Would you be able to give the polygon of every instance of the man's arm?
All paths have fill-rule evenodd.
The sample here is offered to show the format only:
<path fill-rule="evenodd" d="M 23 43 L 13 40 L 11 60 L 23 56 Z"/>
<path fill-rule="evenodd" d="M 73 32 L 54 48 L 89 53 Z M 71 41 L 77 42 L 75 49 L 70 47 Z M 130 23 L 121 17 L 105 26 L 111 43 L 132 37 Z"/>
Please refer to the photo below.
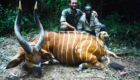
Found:
<path fill-rule="evenodd" d="M 100 31 L 101 27 L 100 26 L 101 24 L 96 16 L 95 18 L 95 15 L 93 15 L 95 28 L 95 34 L 97 35 Z"/>
<path fill-rule="evenodd" d="M 74 31 L 76 31 L 76 28 L 69 24 L 70 23 L 65 22 L 61 22 L 61 25 L 65 25 L 70 29 Z"/>
<path fill-rule="evenodd" d="M 60 21 L 61 25 L 65 25 L 70 29 L 76 31 L 75 27 L 69 24 L 66 20 L 66 11 L 64 9 L 61 14 L 61 16 Z"/>
<path fill-rule="evenodd" d="M 83 23 L 81 19 L 81 17 L 78 23 L 77 28 L 78 31 L 82 31 L 83 27 L 82 26 L 83 24 L 81 23 Z"/>
<path fill-rule="evenodd" d="M 97 12 L 93 10 L 92 12 L 96 18 L 97 16 L 98 18 L 98 13 Z"/>
<path fill-rule="evenodd" d="M 84 23 L 82 15 L 79 21 L 77 26 L 77 30 L 83 33 L 89 33 L 84 30 Z"/>

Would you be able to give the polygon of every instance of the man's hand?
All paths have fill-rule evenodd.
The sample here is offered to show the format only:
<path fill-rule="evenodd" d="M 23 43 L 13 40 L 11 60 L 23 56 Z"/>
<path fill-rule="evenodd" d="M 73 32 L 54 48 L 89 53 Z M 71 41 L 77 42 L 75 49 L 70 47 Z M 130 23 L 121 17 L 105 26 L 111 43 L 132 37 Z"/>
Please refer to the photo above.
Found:
<path fill-rule="evenodd" d="M 74 31 L 76 31 L 76 28 L 74 27 L 70 28 Z"/>
<path fill-rule="evenodd" d="M 66 25 L 70 30 L 75 31 L 76 31 L 76 28 L 69 24 L 70 23 L 65 22 L 61 22 L 61 25 Z"/>
<path fill-rule="evenodd" d="M 96 18 L 97 16 L 98 18 L 98 13 L 96 11 L 92 11 Z"/>

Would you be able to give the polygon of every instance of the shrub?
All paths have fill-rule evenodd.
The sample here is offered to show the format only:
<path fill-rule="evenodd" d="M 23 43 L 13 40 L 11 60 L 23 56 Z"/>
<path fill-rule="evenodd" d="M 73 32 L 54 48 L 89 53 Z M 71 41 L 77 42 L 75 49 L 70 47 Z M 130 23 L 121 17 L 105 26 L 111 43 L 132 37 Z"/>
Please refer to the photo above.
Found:
<path fill-rule="evenodd" d="M 136 22 L 124 24 L 121 20 L 121 18 L 124 16 L 119 15 L 118 12 L 114 11 L 116 12 L 112 12 L 112 14 L 111 14 L 107 16 L 106 16 L 105 20 L 100 21 L 105 24 L 107 28 L 108 33 L 111 35 L 111 39 L 119 40 L 120 43 L 131 45 L 135 45 L 138 41 L 137 39 L 140 32 L 139 29 L 140 23 Z"/>

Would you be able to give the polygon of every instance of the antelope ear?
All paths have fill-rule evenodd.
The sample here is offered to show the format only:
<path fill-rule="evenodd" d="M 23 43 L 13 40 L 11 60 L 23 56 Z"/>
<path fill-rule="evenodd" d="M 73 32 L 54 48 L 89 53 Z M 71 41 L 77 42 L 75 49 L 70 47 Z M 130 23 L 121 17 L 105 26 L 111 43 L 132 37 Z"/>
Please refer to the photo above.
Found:
<path fill-rule="evenodd" d="M 14 59 L 9 62 L 6 68 L 6 69 L 15 67 L 16 66 L 22 62 L 22 61 L 19 57 L 18 59 Z"/>
<path fill-rule="evenodd" d="M 54 57 L 52 53 L 50 53 L 47 51 L 43 49 L 41 49 L 42 55 L 43 60 L 44 59 L 51 60 L 49 59 L 54 59 Z"/>
<path fill-rule="evenodd" d="M 46 65 L 49 64 L 59 64 L 59 60 L 58 62 L 55 58 L 54 60 L 54 55 L 51 53 L 50 53 L 43 49 L 41 49 L 42 55 L 42 60 L 45 60 L 41 62 L 44 62 L 42 64 Z"/>
<path fill-rule="evenodd" d="M 21 52 L 21 48 L 23 50 L 21 47 L 20 50 L 18 54 L 13 57 L 11 61 L 10 61 L 6 67 L 6 69 L 15 67 L 16 66 L 22 62 L 23 60 L 24 58 L 25 60 L 24 56 L 25 58 L 25 55 L 22 50 Z"/>
<path fill-rule="evenodd" d="M 44 49 L 41 49 L 41 51 L 43 54 L 47 54 L 49 52 Z"/>

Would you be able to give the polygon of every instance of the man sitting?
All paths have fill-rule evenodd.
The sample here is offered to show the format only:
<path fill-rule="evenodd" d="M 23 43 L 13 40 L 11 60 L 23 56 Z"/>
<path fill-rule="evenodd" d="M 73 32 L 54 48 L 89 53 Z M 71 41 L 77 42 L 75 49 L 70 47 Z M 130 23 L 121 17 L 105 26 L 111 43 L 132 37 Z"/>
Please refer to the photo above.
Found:
<path fill-rule="evenodd" d="M 96 36 L 98 32 L 99 33 L 101 31 L 106 31 L 106 29 L 105 25 L 101 24 L 98 20 L 96 16 L 95 18 L 95 16 L 92 12 L 92 7 L 88 5 L 84 7 L 85 12 L 86 13 L 81 16 L 77 26 L 77 30 L 80 31 L 85 32 L 83 33 L 88 33 L 95 36 L 95 34 Z"/>

